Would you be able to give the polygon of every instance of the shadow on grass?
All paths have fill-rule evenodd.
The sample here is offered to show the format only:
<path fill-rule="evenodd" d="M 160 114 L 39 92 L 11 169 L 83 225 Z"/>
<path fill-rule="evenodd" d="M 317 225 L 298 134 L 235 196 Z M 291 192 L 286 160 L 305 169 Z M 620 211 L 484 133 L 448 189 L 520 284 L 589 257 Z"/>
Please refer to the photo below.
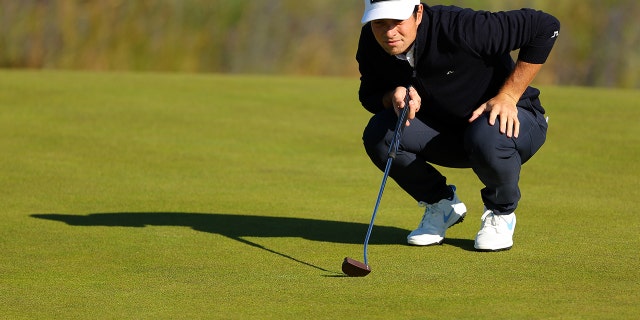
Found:
<path fill-rule="evenodd" d="M 172 226 L 187 227 L 197 231 L 219 234 L 248 245 L 268 251 L 286 258 L 323 271 L 336 273 L 276 251 L 245 239 L 244 237 L 295 237 L 314 241 L 349 244 L 362 244 L 369 224 L 338 221 L 283 217 L 205 213 L 155 212 L 123 212 L 121 213 L 94 213 L 86 215 L 62 214 L 32 214 L 34 218 L 63 222 L 72 226 L 144 227 L 149 226 Z M 374 226 L 374 231 L 369 244 L 403 244 L 408 231 L 403 229 L 385 226 Z"/>
<path fill-rule="evenodd" d="M 448 238 L 445 238 L 444 243 L 445 245 L 449 245 L 460 248 L 467 251 L 476 252 L 475 247 L 474 249 L 475 240 L 471 239 Z"/>

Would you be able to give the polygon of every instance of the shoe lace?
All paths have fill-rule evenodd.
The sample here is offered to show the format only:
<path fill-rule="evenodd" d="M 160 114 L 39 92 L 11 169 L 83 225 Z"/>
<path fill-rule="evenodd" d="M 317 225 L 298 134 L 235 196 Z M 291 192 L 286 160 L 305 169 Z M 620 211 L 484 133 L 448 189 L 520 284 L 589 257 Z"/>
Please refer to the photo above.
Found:
<path fill-rule="evenodd" d="M 491 219 L 488 225 L 495 226 L 497 225 L 496 217 L 491 210 L 486 210 L 482 216 L 481 217 L 482 223 L 483 221 L 483 226 L 487 226 L 487 218 L 489 218 Z"/>
<path fill-rule="evenodd" d="M 419 228 L 423 228 L 425 224 L 429 225 L 431 223 L 427 222 L 435 217 L 436 210 L 434 210 L 435 206 L 435 205 L 420 201 L 419 204 L 418 202 L 419 207 L 424 207 L 426 208 L 419 226 Z"/>

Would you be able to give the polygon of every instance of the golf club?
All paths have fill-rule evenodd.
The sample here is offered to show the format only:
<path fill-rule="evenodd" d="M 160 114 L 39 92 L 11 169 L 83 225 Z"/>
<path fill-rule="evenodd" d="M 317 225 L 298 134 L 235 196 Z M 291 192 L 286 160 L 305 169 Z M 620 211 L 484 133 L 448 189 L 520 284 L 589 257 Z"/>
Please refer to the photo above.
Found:
<path fill-rule="evenodd" d="M 364 263 L 347 257 L 346 256 L 342 264 L 342 271 L 350 277 L 362 277 L 367 275 L 372 271 L 368 264 L 368 244 L 376 216 L 390 170 L 393 159 L 395 159 L 398 149 L 402 132 L 405 126 L 406 118 L 409 107 L 410 96 L 409 95 L 410 85 L 406 89 L 405 102 L 404 107 L 398 118 L 393 138 L 390 145 L 387 161 L 383 176 L 382 181 L 373 212 L 366 235 L 364 243 Z"/>

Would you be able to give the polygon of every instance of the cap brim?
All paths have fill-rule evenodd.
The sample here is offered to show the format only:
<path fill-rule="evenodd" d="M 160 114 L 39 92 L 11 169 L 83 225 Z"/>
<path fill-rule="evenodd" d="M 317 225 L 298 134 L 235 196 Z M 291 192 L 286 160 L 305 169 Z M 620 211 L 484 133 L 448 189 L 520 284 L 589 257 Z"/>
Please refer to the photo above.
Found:
<path fill-rule="evenodd" d="M 367 12 L 363 15 L 361 22 L 366 23 L 370 21 L 382 19 L 405 20 L 411 17 L 414 8 L 410 8 L 407 12 L 409 13 L 404 12 L 400 12 L 392 13 L 389 12 L 383 8 L 379 9 L 374 9 Z"/>
<path fill-rule="evenodd" d="M 409 19 L 413 13 L 415 6 L 420 4 L 420 0 L 414 0 L 408 3 L 398 4 L 399 1 L 388 1 L 388 3 L 381 2 L 374 6 L 370 7 L 365 11 L 361 20 L 362 24 L 375 20 L 383 19 L 404 20 Z"/>

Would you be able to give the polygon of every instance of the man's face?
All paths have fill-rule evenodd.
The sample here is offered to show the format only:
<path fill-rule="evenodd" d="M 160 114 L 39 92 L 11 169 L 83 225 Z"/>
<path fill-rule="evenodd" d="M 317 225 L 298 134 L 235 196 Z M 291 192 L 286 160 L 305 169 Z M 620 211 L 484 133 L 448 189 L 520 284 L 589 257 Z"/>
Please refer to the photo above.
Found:
<path fill-rule="evenodd" d="M 421 4 L 418 11 L 416 14 L 405 20 L 381 19 L 372 21 L 371 24 L 373 33 L 377 41 L 384 50 L 391 55 L 401 54 L 409 50 L 416 38 L 418 26 L 421 22 L 422 18 L 423 8 Z"/>

